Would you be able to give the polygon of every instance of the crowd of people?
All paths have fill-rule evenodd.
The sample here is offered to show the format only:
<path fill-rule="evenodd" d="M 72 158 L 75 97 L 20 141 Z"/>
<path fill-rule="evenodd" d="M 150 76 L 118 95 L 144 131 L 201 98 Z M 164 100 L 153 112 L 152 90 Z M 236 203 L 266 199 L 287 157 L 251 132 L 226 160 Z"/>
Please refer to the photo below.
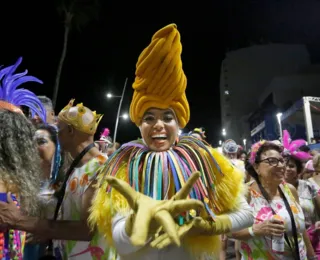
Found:
<path fill-rule="evenodd" d="M 319 222 L 320 204 L 320 153 L 308 150 L 305 140 L 291 140 L 290 134 L 285 130 L 281 142 L 272 140 L 262 140 L 251 147 L 247 153 L 231 139 L 225 141 L 220 151 L 206 142 L 205 128 L 201 127 L 181 136 L 178 131 L 186 126 L 190 118 L 190 109 L 186 95 L 187 80 L 182 68 L 180 35 L 175 24 L 171 24 L 154 33 L 150 45 L 140 54 L 136 68 L 136 76 L 133 86 L 134 92 L 130 108 L 130 119 L 140 129 L 141 139 L 121 145 L 112 141 L 109 129 L 105 128 L 97 141 L 94 135 L 103 116 L 73 99 L 56 115 L 50 99 L 17 87 L 28 81 L 43 83 L 38 79 L 23 73 L 14 73 L 22 60 L 0 70 L 0 168 L 0 259 L 30 260 L 45 259 L 96 259 L 100 260 L 119 259 L 171 259 L 196 260 L 227 259 L 228 241 L 235 241 L 236 258 L 247 260 L 291 259 L 295 260 L 320 259 Z"/>

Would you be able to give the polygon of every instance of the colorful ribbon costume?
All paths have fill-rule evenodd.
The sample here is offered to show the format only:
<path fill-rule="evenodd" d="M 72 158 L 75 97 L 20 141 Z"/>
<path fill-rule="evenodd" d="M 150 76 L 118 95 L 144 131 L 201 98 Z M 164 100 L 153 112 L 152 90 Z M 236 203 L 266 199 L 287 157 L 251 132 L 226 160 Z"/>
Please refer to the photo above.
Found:
<path fill-rule="evenodd" d="M 243 175 L 223 156 L 200 140 L 191 136 L 184 136 L 168 150 L 163 152 L 156 152 L 149 149 L 143 140 L 134 141 L 124 145 L 110 157 L 99 176 L 98 189 L 91 209 L 90 224 L 104 234 L 110 245 L 114 245 L 112 230 L 112 220 L 117 215 L 128 215 L 130 208 L 127 201 L 114 189 L 109 187 L 105 176 L 113 176 L 126 182 L 137 191 L 156 200 L 165 200 L 172 199 L 173 195 L 186 183 L 193 171 L 200 171 L 200 177 L 189 195 L 190 199 L 200 200 L 204 205 L 207 214 L 212 221 L 219 215 L 235 210 L 238 206 L 238 200 L 243 190 Z M 190 115 L 189 106 L 185 92 L 187 80 L 182 68 L 180 35 L 175 24 L 171 24 L 156 32 L 152 39 L 151 44 L 141 53 L 136 66 L 136 77 L 133 86 L 134 92 L 130 110 L 130 118 L 139 127 L 146 111 L 151 108 L 166 109 L 173 109 L 181 129 L 189 122 Z M 190 251 L 190 254 L 196 255 L 217 253 L 220 248 L 219 236 L 214 235 L 209 236 L 186 236 L 182 242 L 183 247 Z M 190 215 L 180 216 L 177 220 L 181 226 L 193 217 L 190 211 Z M 226 219 L 221 225 L 226 226 L 226 230 L 230 229 L 230 221 Z"/>

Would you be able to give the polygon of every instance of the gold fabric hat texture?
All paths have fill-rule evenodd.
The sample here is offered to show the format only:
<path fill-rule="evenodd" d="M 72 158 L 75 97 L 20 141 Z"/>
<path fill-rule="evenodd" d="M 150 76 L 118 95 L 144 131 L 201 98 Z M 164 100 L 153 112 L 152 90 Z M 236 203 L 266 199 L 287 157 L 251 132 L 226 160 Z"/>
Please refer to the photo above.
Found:
<path fill-rule="evenodd" d="M 92 111 L 88 108 L 83 105 L 83 103 L 80 103 L 75 106 L 74 105 L 74 99 L 72 99 L 60 112 L 58 116 L 59 120 L 71 125 L 76 129 L 84 133 L 86 133 L 90 135 L 94 135 L 101 120 L 103 116 L 104 115 L 98 114 L 96 114 L 96 111 Z"/>
<path fill-rule="evenodd" d="M 135 80 L 133 84 L 134 92 L 130 108 L 130 118 L 136 125 L 140 126 L 143 115 L 146 111 L 151 108 L 167 109 L 172 108 L 176 114 L 180 128 L 184 128 L 190 119 L 190 111 L 189 106 L 185 92 L 187 83 L 187 80 L 182 67 L 181 55 L 182 51 L 182 47 L 180 39 L 180 34 L 175 24 L 170 24 L 156 32 L 153 36 L 150 44 L 143 51 L 140 55 L 136 65 Z"/>

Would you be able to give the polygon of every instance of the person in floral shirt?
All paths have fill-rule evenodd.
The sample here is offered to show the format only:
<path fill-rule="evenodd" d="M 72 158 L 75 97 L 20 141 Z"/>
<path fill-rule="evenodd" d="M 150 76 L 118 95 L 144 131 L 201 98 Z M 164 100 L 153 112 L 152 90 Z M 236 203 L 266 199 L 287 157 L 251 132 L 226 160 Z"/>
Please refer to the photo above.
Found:
<path fill-rule="evenodd" d="M 267 141 L 260 141 L 252 146 L 250 158 L 246 166 L 248 173 L 253 177 L 253 181 L 248 184 L 249 188 L 248 201 L 254 212 L 255 221 L 253 226 L 232 234 L 234 238 L 241 240 L 241 251 L 242 259 L 247 260 L 258 260 L 281 259 L 289 260 L 296 259 L 302 260 L 313 259 L 317 259 L 306 233 L 304 215 L 301 207 L 299 203 L 299 198 L 296 189 L 291 185 L 284 181 L 286 166 L 285 161 L 282 155 L 282 147 Z M 272 240 L 276 239 L 284 238 L 284 252 L 279 252 L 275 251 L 272 246 Z"/>

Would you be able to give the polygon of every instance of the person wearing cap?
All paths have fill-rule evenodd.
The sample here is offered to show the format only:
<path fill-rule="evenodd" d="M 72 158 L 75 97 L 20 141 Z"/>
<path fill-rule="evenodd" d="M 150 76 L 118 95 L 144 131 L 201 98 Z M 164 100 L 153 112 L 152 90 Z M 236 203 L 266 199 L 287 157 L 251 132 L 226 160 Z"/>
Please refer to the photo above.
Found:
<path fill-rule="evenodd" d="M 244 161 L 237 159 L 238 155 L 239 147 L 235 141 L 231 139 L 227 139 L 223 144 L 222 147 L 223 154 L 238 168 L 244 173 L 245 173 Z"/>
<path fill-rule="evenodd" d="M 244 161 L 238 159 L 238 155 L 240 148 L 240 147 L 234 140 L 230 139 L 228 139 L 223 143 L 222 147 L 222 151 L 225 156 L 230 160 L 230 162 L 242 172 L 244 177 L 245 182 L 248 178 L 247 174 L 246 174 Z M 227 256 L 227 251 L 228 245 L 230 245 L 228 237 L 226 235 L 222 235 L 221 237 L 222 245 L 220 255 L 220 259 L 225 259 Z M 240 254 L 239 251 L 239 246 L 240 246 L 238 241 L 235 241 L 235 254 L 236 254 L 238 258 Z"/>
<path fill-rule="evenodd" d="M 191 130 L 190 135 L 198 139 L 203 141 L 204 140 L 206 139 L 205 131 L 206 130 L 202 127 L 198 128 L 195 128 L 192 132 Z"/>
<path fill-rule="evenodd" d="M 217 255 L 220 248 L 219 234 L 243 228 L 252 224 L 252 213 L 243 196 L 243 175 L 227 160 L 215 150 L 194 137 L 186 136 L 179 136 L 179 130 L 185 127 L 190 118 L 190 111 L 185 91 L 187 80 L 182 68 L 180 34 L 175 24 L 170 24 L 155 33 L 150 44 L 140 55 L 136 67 L 136 76 L 133 86 L 134 92 L 130 108 L 130 117 L 140 130 L 142 139 L 122 145 L 109 159 L 98 178 L 97 191 L 91 208 L 90 223 L 93 229 L 97 228 L 106 238 L 109 244 L 117 250 L 119 259 L 179 259 L 183 260 L 196 259 L 203 256 Z"/>
<path fill-rule="evenodd" d="M 315 170 L 313 164 L 313 160 L 311 159 L 309 160 L 308 160 L 304 166 L 304 168 L 302 174 L 301 179 L 306 180 L 312 181 L 313 180 L 312 178 L 315 173 Z"/>

